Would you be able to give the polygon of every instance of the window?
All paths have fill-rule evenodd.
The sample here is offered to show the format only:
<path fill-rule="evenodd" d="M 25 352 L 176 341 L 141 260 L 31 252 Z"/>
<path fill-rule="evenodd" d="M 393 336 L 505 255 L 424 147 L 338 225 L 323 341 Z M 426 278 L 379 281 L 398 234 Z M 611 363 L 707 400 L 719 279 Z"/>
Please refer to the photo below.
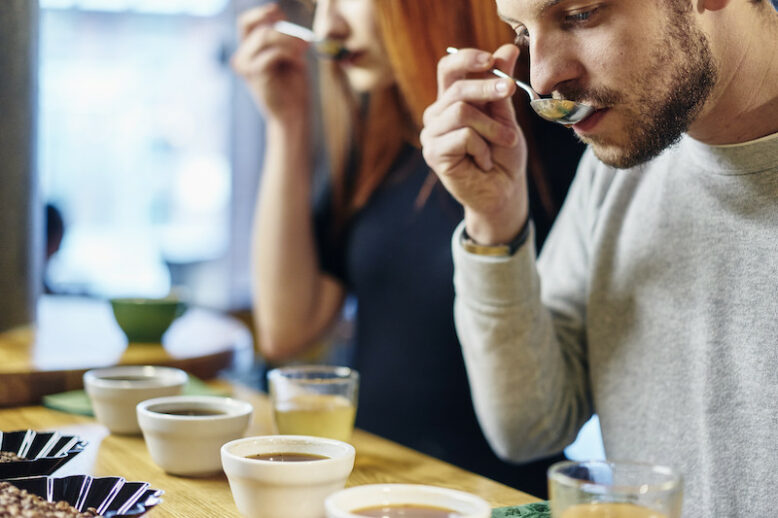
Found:
<path fill-rule="evenodd" d="M 233 266 L 234 180 L 231 151 L 234 104 L 234 81 L 226 59 L 235 21 L 227 0 L 40 0 L 39 172 L 43 199 L 58 206 L 66 222 L 63 243 L 47 268 L 47 283 L 54 291 L 102 296 L 127 295 L 161 296 L 177 285 L 186 285 L 201 302 L 219 306 L 230 305 L 229 283 L 223 276 L 233 274 L 225 264 Z M 245 204 L 253 204 L 251 188 Z"/>

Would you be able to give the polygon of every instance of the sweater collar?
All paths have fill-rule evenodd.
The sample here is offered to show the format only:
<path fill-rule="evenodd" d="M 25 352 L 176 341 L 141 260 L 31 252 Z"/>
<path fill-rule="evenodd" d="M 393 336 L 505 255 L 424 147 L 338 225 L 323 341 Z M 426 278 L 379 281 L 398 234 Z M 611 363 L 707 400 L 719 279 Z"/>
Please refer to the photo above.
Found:
<path fill-rule="evenodd" d="M 692 159 L 699 166 L 712 173 L 732 175 L 757 173 L 778 170 L 778 132 L 761 138 L 742 143 L 727 145 L 708 145 L 685 134 L 679 144 L 681 152 Z"/>

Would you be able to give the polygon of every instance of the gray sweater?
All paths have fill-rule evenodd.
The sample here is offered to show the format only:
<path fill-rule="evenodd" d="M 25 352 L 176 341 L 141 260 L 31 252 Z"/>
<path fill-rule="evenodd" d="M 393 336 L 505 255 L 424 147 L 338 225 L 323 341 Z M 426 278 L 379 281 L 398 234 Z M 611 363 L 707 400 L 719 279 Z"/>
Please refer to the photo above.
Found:
<path fill-rule="evenodd" d="M 687 137 L 652 161 L 630 170 L 614 170 L 599 162 L 590 151 L 584 156 L 564 206 L 537 262 L 531 240 L 510 259 L 470 255 L 460 245 L 461 224 L 453 238 L 456 298 L 455 315 L 479 421 L 494 450 L 503 458 L 523 460 L 560 450 L 574 440 L 581 425 L 595 412 L 599 414 L 607 457 L 647 461 L 674 466 L 684 477 L 684 518 L 764 518 L 778 516 L 778 133 L 743 145 L 711 147 Z"/>

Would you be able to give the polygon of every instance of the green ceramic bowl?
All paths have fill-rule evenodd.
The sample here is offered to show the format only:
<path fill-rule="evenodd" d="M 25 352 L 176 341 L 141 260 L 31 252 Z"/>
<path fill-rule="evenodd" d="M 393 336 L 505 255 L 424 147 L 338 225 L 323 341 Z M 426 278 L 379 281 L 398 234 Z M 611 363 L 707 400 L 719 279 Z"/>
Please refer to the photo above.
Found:
<path fill-rule="evenodd" d="M 186 309 L 186 303 L 174 297 L 168 297 L 159 299 L 151 298 L 116 298 L 110 299 L 111 306 L 116 321 L 127 337 L 129 342 L 156 343 L 161 343 L 162 336 L 176 318 L 182 315 Z"/>

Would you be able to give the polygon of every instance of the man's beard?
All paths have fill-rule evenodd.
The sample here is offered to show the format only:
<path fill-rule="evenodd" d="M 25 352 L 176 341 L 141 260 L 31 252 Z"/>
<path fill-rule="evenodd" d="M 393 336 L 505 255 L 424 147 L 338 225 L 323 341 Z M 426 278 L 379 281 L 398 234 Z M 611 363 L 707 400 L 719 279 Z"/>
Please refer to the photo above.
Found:
<path fill-rule="evenodd" d="M 625 141 L 619 143 L 598 136 L 582 137 L 583 141 L 591 145 L 598 158 L 606 164 L 619 168 L 630 168 L 650 160 L 678 141 L 699 113 L 715 85 L 718 73 L 707 38 L 692 22 L 688 13 L 676 10 L 669 15 L 666 47 L 658 49 L 650 63 L 634 80 L 635 90 L 628 95 L 608 88 L 593 89 L 589 90 L 573 86 L 559 90 L 563 97 L 605 107 L 618 105 L 627 122 L 620 134 Z M 675 67 L 669 82 L 658 85 L 656 80 L 667 67 Z M 656 94 L 670 88 L 663 94 Z M 637 97 L 635 92 L 643 92 Z"/>

